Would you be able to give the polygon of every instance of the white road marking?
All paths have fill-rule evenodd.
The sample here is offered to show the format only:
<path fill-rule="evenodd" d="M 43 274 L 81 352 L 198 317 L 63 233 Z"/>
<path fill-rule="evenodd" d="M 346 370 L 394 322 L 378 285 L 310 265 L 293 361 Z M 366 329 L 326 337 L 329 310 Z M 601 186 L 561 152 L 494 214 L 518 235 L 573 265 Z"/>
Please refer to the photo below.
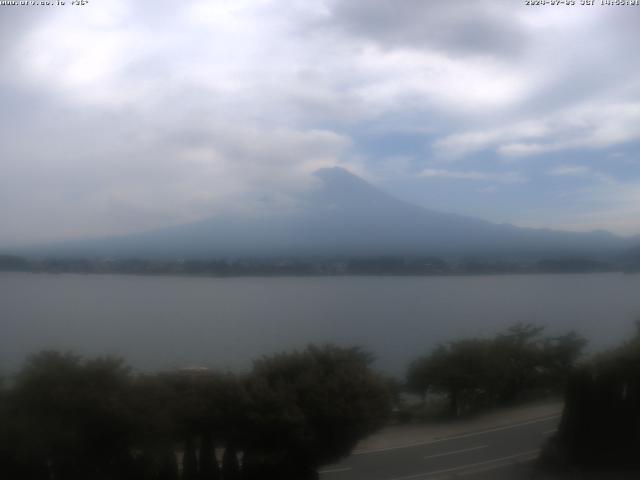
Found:
<path fill-rule="evenodd" d="M 461 453 L 483 449 L 488 447 L 488 445 L 482 445 L 480 446 L 479 446 L 463 449 L 437 454 L 426 456 L 422 458 L 427 459 L 436 458 L 440 457 L 452 455 L 456 454 Z"/>
<path fill-rule="evenodd" d="M 522 461 L 532 460 L 535 459 L 539 452 L 538 451 L 529 455 L 524 455 L 510 461 L 503 461 L 503 462 L 491 465 L 480 466 L 469 469 L 469 470 L 458 473 L 454 473 L 454 477 L 463 477 L 480 473 L 491 471 L 500 470 L 498 469 L 509 467 Z M 431 476 L 432 480 L 436 480 L 437 477 L 432 477 Z"/>
<path fill-rule="evenodd" d="M 344 467 L 340 468 L 336 468 L 323 470 L 318 472 L 320 474 L 326 474 L 344 472 L 349 471 L 353 468 L 349 467 Z"/>
<path fill-rule="evenodd" d="M 557 432 L 557 429 L 553 429 L 549 430 L 542 432 L 543 435 L 546 435 L 551 434 Z"/>
<path fill-rule="evenodd" d="M 539 453 L 539 449 L 535 450 L 532 450 L 512 455 L 475 463 L 468 464 L 450 468 L 432 471 L 389 479 L 390 480 L 401 480 L 424 479 L 448 473 L 452 473 L 474 468 L 488 465 L 493 463 L 497 463 L 525 457 Z M 498 468 L 503 465 L 494 467 Z"/>
<path fill-rule="evenodd" d="M 484 434 L 511 429 L 543 422 L 558 418 L 562 415 L 558 414 L 529 421 L 485 430 L 476 432 L 432 440 L 423 441 L 397 446 L 376 449 L 361 451 L 356 451 L 351 454 L 353 455 L 363 455 L 390 451 L 424 445 L 439 443 L 447 441 L 471 437 Z"/>

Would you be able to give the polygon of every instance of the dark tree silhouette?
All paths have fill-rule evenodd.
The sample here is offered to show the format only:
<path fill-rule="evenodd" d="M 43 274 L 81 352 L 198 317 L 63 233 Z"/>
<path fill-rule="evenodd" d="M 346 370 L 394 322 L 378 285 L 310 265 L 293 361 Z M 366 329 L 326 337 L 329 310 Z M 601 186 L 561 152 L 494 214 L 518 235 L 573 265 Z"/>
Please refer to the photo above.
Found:
<path fill-rule="evenodd" d="M 240 471 L 240 467 L 238 461 L 238 453 L 233 443 L 228 443 L 225 448 L 223 456 L 223 464 L 222 471 L 224 480 L 239 480 L 241 477 Z"/>
<path fill-rule="evenodd" d="M 192 435 L 187 434 L 184 446 L 183 465 L 183 480 L 198 480 L 198 464 L 195 445 L 194 440 Z"/>
<path fill-rule="evenodd" d="M 318 465 L 336 460 L 349 453 L 358 440 L 382 425 L 389 411 L 388 383 L 369 369 L 370 357 L 356 349 L 308 347 L 304 352 L 277 355 L 257 361 L 250 376 L 242 377 L 199 369 L 149 375 L 133 375 L 120 360 L 109 358 L 86 360 L 72 354 L 45 352 L 30 358 L 10 388 L 0 388 L 0 471 L 10 479 L 31 480 L 240 480 L 272 478 L 298 480 L 316 478 Z M 218 465 L 215 455 L 215 443 L 225 447 L 222 466 Z"/>
<path fill-rule="evenodd" d="M 48 477 L 64 479 L 99 478 L 130 478 L 134 463 L 128 446 L 130 442 L 133 423 L 127 407 L 128 386 L 130 378 L 129 371 L 119 360 L 109 358 L 85 361 L 74 355 L 45 352 L 30 358 L 16 380 L 12 395 L 11 415 L 14 419 L 18 456 L 28 457 L 29 470 L 46 471 Z"/>
<path fill-rule="evenodd" d="M 518 400 L 526 393 L 541 390 L 545 392 L 561 391 L 575 363 L 580 356 L 586 343 L 584 339 L 573 332 L 559 337 L 543 337 L 544 328 L 528 324 L 516 324 L 503 333 L 491 338 L 464 339 L 437 346 L 430 354 L 413 362 L 407 371 L 407 385 L 410 390 L 424 397 L 429 391 L 442 393 L 448 396 L 451 414 L 455 416 L 487 406 L 508 404 Z"/>
<path fill-rule="evenodd" d="M 381 426 L 389 414 L 390 398 L 385 380 L 370 371 L 371 356 L 358 349 L 346 349 L 328 346 L 322 348 L 311 346 L 304 351 L 278 355 L 256 361 L 248 386 L 251 402 L 251 435 L 246 450 L 251 462 L 277 473 L 283 479 L 296 479 L 315 478 L 317 467 L 323 464 L 333 462 L 348 454 L 359 440 Z"/>
<path fill-rule="evenodd" d="M 214 444 L 211 433 L 206 432 L 201 435 L 201 441 L 199 453 L 199 459 L 200 469 L 199 476 L 200 480 L 220 480 L 220 472 L 216 457 L 215 456 Z"/>
<path fill-rule="evenodd" d="M 557 435 L 550 442 L 545 449 L 545 458 L 552 463 L 573 467 L 615 469 L 631 469 L 635 472 L 634 479 L 640 468 L 640 324 L 635 337 L 618 348 L 597 356 L 571 375 L 565 397 L 565 406 Z"/>

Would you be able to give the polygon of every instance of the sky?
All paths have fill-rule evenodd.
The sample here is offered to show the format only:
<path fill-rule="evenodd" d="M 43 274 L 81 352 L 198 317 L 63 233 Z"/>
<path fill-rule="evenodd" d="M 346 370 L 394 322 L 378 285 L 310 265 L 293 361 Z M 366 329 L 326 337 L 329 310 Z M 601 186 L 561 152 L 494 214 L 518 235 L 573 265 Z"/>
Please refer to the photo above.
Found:
<path fill-rule="evenodd" d="M 86 5 L 0 6 L 0 247 L 71 238 L 121 234 L 188 222 L 230 212 L 249 216 L 291 207 L 300 193 L 316 187 L 311 173 L 321 167 L 341 166 L 400 198 L 428 208 L 519 225 L 585 231 L 604 229 L 624 235 L 640 234 L 640 27 L 640 6 L 527 6 L 524 1 L 336 0 L 90 0 Z"/>

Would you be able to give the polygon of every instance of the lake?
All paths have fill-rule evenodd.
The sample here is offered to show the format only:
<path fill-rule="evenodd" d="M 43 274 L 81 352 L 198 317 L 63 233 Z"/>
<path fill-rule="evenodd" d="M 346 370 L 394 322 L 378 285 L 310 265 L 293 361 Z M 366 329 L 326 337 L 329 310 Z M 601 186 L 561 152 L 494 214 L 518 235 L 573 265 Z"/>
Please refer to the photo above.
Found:
<path fill-rule="evenodd" d="M 70 349 L 83 354 L 121 354 L 135 369 L 161 369 L 198 365 L 237 370 L 249 367 L 253 358 L 285 349 L 301 348 L 310 342 L 362 346 L 377 356 L 376 366 L 387 373 L 402 375 L 410 361 L 430 350 L 436 343 L 465 336 L 492 334 L 518 321 L 547 325 L 549 334 L 575 329 L 590 340 L 590 349 L 600 349 L 615 345 L 634 332 L 634 321 L 640 318 L 640 275 L 602 274 L 463 276 L 433 277 L 329 277 L 223 278 L 160 276 L 0 273 L 0 371 L 14 371 L 27 355 L 45 348 Z"/>

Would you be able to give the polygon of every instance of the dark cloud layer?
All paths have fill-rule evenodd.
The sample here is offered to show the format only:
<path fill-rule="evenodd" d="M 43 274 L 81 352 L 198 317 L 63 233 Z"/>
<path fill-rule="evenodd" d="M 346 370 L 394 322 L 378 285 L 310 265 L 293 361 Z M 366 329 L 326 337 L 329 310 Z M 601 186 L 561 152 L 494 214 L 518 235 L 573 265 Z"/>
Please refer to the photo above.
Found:
<path fill-rule="evenodd" d="M 386 48 L 398 47 L 427 48 L 441 50 L 457 55 L 484 55 L 513 57 L 522 52 L 529 40 L 522 32 L 512 14 L 519 6 L 513 2 L 504 1 L 444 2 L 417 0 L 407 0 L 400 2 L 389 0 L 353 0 L 336 2 L 329 21 L 343 28 L 347 35 L 357 35 L 371 40 Z"/>

